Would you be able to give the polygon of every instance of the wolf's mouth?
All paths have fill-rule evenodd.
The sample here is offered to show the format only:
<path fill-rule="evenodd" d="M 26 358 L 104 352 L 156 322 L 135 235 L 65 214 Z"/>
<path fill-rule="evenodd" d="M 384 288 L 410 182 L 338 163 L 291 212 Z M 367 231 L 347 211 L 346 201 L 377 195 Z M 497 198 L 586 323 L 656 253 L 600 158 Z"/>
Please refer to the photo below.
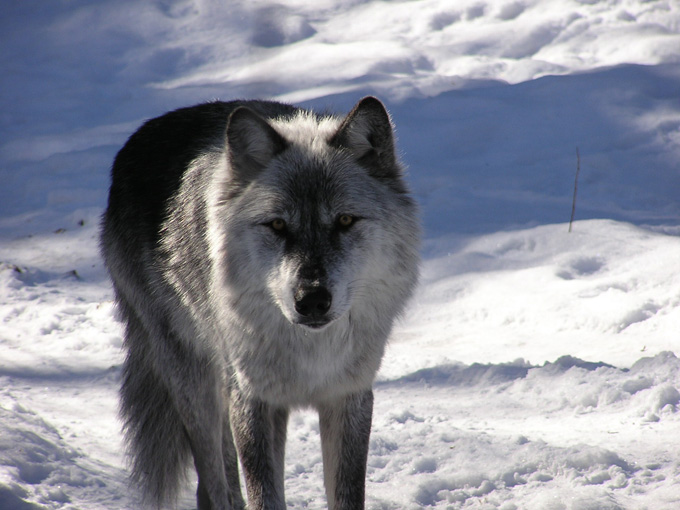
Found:
<path fill-rule="evenodd" d="M 325 316 L 321 318 L 313 318 L 301 316 L 295 323 L 298 325 L 317 331 L 319 331 L 323 329 L 334 321 L 334 317 L 329 317 Z"/>

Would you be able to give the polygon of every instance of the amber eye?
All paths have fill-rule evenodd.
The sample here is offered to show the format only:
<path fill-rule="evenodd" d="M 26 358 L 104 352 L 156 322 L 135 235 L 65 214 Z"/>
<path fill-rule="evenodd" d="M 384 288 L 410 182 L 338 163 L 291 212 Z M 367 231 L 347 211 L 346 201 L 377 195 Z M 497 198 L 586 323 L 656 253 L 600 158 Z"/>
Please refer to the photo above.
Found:
<path fill-rule="evenodd" d="M 345 214 L 339 216 L 337 221 L 339 226 L 345 228 L 349 227 L 353 224 L 355 220 L 353 216 Z"/>
<path fill-rule="evenodd" d="M 271 228 L 276 231 L 279 232 L 283 232 L 286 228 L 286 221 L 280 218 L 275 218 L 270 224 Z"/>

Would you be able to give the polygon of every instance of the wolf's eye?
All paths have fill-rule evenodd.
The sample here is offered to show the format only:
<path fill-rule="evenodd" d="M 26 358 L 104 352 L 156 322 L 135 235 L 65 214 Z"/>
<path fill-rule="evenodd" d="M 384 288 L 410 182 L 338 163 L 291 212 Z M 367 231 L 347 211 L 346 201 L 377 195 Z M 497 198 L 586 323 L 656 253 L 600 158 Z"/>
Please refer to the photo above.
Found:
<path fill-rule="evenodd" d="M 338 216 L 337 223 L 341 228 L 348 228 L 354 223 L 355 219 L 353 216 L 346 214 L 345 214 Z"/>
<path fill-rule="evenodd" d="M 274 231 L 279 232 L 284 232 L 286 228 L 286 221 L 280 218 L 275 218 L 277 219 L 272 220 L 269 225 Z"/>

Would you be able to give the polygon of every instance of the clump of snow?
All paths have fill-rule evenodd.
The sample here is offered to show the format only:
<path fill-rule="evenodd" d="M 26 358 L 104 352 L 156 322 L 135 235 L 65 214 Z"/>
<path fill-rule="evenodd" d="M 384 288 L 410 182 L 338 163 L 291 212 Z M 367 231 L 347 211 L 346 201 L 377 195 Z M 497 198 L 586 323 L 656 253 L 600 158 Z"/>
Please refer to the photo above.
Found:
<path fill-rule="evenodd" d="M 111 290 L 98 253 L 97 234 L 114 154 L 144 119 L 199 101 L 259 96 L 298 102 L 321 109 L 346 110 L 363 94 L 376 94 L 386 101 L 394 120 L 412 188 L 422 208 L 425 235 L 422 285 L 394 335 L 376 385 L 376 409 L 368 463 L 367 507 L 374 510 L 496 508 L 502 510 L 674 509 L 680 505 L 680 455 L 672 443 L 680 424 L 680 282 L 677 270 L 680 173 L 680 5 L 666 1 L 414 0 L 402 3 L 372 0 L 270 1 L 160 0 L 107 2 L 83 0 L 77 2 L 7 3 L 0 18 L 3 73 L 0 104 L 0 508 L 10 510 L 139 508 L 135 490 L 128 489 L 116 403 L 123 333 L 114 318 Z M 289 507 L 325 509 L 318 419 L 306 410 L 291 416 L 285 475 Z M 567 231 L 577 164 L 580 172 L 574 231 Z M 177 507 L 196 508 L 190 488 Z"/>

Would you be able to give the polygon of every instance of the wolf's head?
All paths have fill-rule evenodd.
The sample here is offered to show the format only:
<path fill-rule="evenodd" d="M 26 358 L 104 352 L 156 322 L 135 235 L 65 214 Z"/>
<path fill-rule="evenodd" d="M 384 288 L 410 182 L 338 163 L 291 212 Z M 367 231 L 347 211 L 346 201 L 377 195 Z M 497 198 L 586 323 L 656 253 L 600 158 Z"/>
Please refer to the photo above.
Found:
<path fill-rule="evenodd" d="M 290 323 L 319 331 L 341 317 L 371 314 L 391 322 L 410 293 L 417 277 L 418 229 L 414 204 L 402 179 L 402 169 L 395 154 L 393 130 L 389 116 L 381 102 L 373 97 L 366 97 L 359 102 L 345 118 L 325 117 L 302 111 L 294 115 L 267 119 L 250 108 L 241 107 L 232 112 L 226 132 L 226 177 L 222 180 L 220 204 L 224 209 L 224 258 L 226 278 L 241 313 L 251 313 L 254 308 L 266 308 L 262 295 L 275 304 Z"/>

